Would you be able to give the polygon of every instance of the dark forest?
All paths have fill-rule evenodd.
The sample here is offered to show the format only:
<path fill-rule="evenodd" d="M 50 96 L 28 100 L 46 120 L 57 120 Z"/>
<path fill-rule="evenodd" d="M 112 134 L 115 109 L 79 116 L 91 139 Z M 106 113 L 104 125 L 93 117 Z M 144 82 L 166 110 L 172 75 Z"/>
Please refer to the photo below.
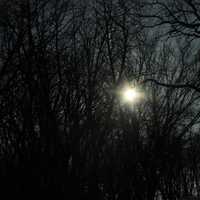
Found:
<path fill-rule="evenodd" d="M 47 198 L 77 200 L 183 200 L 200 199 L 200 0 L 0 0 L 0 191 L 1 195 L 10 198 L 29 199 Z"/>

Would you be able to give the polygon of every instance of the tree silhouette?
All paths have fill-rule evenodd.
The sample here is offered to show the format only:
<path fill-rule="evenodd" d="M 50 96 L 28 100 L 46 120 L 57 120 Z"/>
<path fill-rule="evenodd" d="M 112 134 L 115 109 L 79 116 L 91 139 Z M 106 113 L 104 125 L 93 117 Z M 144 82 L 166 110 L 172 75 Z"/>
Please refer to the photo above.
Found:
<path fill-rule="evenodd" d="M 34 198 L 42 197 L 47 198 L 54 197 L 62 199 L 94 199 L 105 200 L 136 199 L 141 200 L 166 199 L 180 199 L 191 196 L 199 197 L 199 79 L 199 61 L 189 62 L 187 57 L 190 48 L 184 50 L 178 40 L 174 42 L 164 41 L 153 28 L 167 23 L 173 25 L 167 30 L 175 36 L 182 34 L 197 40 L 198 28 L 198 1 L 176 1 L 173 7 L 174 0 L 165 3 L 161 1 L 149 2 L 133 0 L 121 1 L 93 0 L 89 1 L 53 0 L 46 1 L 38 0 L 1 0 L 0 5 L 0 115 L 0 182 L 2 193 L 9 197 Z M 145 96 L 136 103 L 124 103 L 120 95 L 125 85 L 135 85 Z M 177 30 L 172 31 L 176 24 Z"/>

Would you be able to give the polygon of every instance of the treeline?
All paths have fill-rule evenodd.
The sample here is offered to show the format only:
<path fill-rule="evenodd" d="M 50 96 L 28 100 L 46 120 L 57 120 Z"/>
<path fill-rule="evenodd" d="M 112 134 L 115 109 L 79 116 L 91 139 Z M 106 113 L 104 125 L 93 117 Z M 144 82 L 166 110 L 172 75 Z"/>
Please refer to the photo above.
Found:
<path fill-rule="evenodd" d="M 191 54 L 194 41 L 198 41 L 198 27 L 182 23 L 196 18 L 195 24 L 200 21 L 197 9 L 199 5 L 194 3 L 187 5 L 188 1 L 180 1 L 176 8 L 182 9 L 185 15 L 194 11 L 195 16 L 181 19 L 175 16 L 178 12 L 170 12 L 172 4 L 160 2 L 129 0 L 92 0 L 88 1 L 62 0 L 0 0 L 0 191 L 7 196 L 18 196 L 22 198 L 55 197 L 62 199 L 137 200 L 152 200 L 161 198 L 165 200 L 181 199 L 190 195 L 200 196 L 200 146 L 199 123 L 200 116 L 199 103 L 199 92 L 195 88 L 199 89 L 199 58 Z M 120 101 L 119 90 L 124 83 L 136 83 L 146 96 L 139 103 L 132 105 L 127 105 Z M 158 27 L 163 24 L 155 22 L 161 20 L 169 25 L 163 29 Z M 180 24 L 177 30 L 173 30 L 176 18 Z M 187 32 L 183 32 L 185 24 Z M 166 37 L 160 36 L 167 32 Z M 192 31 L 188 34 L 190 26 Z M 168 17 L 167 23 L 164 16 Z M 175 15 L 170 17 L 170 13 Z M 196 36 L 193 32 L 197 31 Z"/>

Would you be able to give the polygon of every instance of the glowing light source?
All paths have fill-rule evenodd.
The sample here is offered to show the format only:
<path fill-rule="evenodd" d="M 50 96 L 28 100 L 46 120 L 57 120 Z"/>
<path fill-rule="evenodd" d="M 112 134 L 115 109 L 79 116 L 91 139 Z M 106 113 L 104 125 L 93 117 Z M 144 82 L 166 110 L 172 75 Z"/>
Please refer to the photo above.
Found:
<path fill-rule="evenodd" d="M 128 103 L 135 103 L 139 101 L 141 99 L 142 95 L 141 93 L 137 88 L 133 87 L 124 87 L 126 88 L 122 89 L 122 94 L 121 92 L 123 102 Z"/>

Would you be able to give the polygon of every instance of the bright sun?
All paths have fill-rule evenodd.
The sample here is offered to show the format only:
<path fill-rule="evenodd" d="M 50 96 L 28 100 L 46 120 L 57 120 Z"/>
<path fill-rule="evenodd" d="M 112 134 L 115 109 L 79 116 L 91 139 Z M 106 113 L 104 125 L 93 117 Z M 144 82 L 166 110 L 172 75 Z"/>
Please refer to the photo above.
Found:
<path fill-rule="evenodd" d="M 135 88 L 129 87 L 127 87 L 123 89 L 122 94 L 123 101 L 127 103 L 133 103 L 137 102 L 140 98 L 141 97 L 141 93 Z"/>

